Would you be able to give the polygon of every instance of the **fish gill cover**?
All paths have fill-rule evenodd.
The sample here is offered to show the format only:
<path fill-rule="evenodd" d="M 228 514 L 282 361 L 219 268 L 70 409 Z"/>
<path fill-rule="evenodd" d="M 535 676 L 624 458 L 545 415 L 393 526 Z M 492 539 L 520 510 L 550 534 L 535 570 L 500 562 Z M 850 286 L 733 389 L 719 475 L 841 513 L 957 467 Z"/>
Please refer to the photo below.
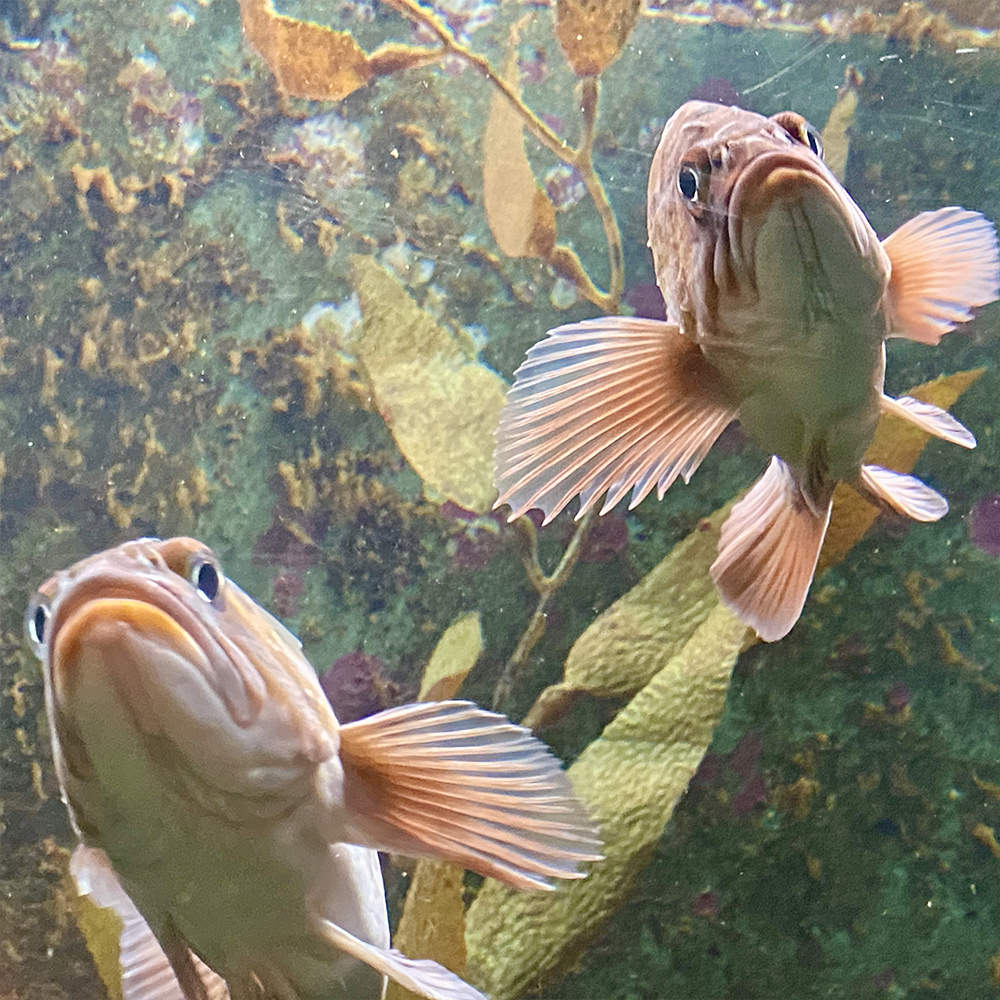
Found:
<path fill-rule="evenodd" d="M 884 3 L 833 11 L 825 4 L 566 2 L 525 7 L 491 0 L 190 3 L 6 4 L 0 45 L 3 308 L 0 318 L 0 531 L 4 546 L 0 762 L 0 996 L 26 999 L 101 995 L 79 922 L 114 997 L 114 960 L 100 916 L 79 910 L 64 874 L 69 841 L 41 720 L 41 681 L 19 640 L 24 596 L 46 571 L 136 534 L 188 532 L 210 539 L 232 573 L 289 621 L 318 665 L 367 655 L 379 705 L 418 697 L 424 680 L 524 715 L 572 762 L 571 777 L 604 824 L 608 858 L 586 881 L 547 896 L 516 896 L 425 864 L 408 879 L 392 868 L 389 893 L 409 955 L 431 954 L 501 999 L 545 987 L 548 997 L 926 995 L 979 998 L 1000 983 L 999 897 L 994 887 L 1000 805 L 996 742 L 999 565 L 984 528 L 1000 479 L 991 403 L 999 390 L 992 313 L 935 351 L 891 345 L 893 390 L 931 381 L 928 399 L 958 406 L 981 448 L 958 458 L 887 418 L 875 444 L 879 463 L 930 475 L 956 511 L 936 527 L 912 531 L 842 490 L 815 594 L 797 631 L 777 647 L 746 650 L 747 633 L 717 601 L 707 573 L 722 509 L 761 464 L 734 428 L 689 487 L 613 520 L 506 525 L 493 514 L 490 449 L 504 384 L 527 346 L 558 321 L 610 311 L 651 280 L 642 211 L 649 159 L 664 118 L 688 96 L 721 97 L 769 113 L 791 107 L 826 127 L 827 154 L 882 234 L 916 211 L 958 202 L 996 217 L 1000 17 L 994 7 Z"/>

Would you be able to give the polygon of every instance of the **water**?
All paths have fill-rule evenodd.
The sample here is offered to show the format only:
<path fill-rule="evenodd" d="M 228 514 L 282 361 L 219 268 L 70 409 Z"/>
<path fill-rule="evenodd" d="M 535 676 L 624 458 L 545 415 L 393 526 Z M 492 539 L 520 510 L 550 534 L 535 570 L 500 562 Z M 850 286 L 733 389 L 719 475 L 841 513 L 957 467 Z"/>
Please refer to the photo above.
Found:
<path fill-rule="evenodd" d="M 236 2 L 3 4 L 9 32 L 0 52 L 0 243 L 3 269 L 0 356 L 2 691 L 0 719 L 0 998 L 86 998 L 104 994 L 76 921 L 64 869 L 72 838 L 52 768 L 39 669 L 21 639 L 21 616 L 31 590 L 52 571 L 132 536 L 191 534 L 214 546 L 228 574 L 297 632 L 321 674 L 336 662 L 334 695 L 366 712 L 416 697 L 425 665 L 444 631 L 464 614 L 478 611 L 483 649 L 460 694 L 490 705 L 504 676 L 498 708 L 519 720 L 559 677 L 575 640 L 763 468 L 763 455 L 729 431 L 689 484 L 596 525 L 568 579 L 549 598 L 545 631 L 514 656 L 540 601 L 522 566 L 519 533 L 488 512 L 489 399 L 548 328 L 601 311 L 538 259 L 513 259 L 499 249 L 483 207 L 482 138 L 493 90 L 458 57 L 381 77 L 334 103 L 280 98 L 267 66 L 242 39 Z M 932 441 L 913 470 L 948 497 L 952 513 L 933 526 L 884 517 L 815 584 L 800 623 L 787 639 L 742 653 L 712 715 L 699 715 L 677 787 L 649 793 L 646 812 L 619 820 L 600 920 L 581 901 L 492 931 L 507 900 L 484 895 L 468 917 L 469 979 L 501 996 L 637 998 L 987 997 L 998 989 L 1000 757 L 996 749 L 1000 572 L 990 499 L 1000 486 L 992 404 L 999 390 L 994 305 L 935 347 L 891 341 L 887 390 L 895 394 L 942 374 L 985 368 L 953 408 L 980 441 L 973 453 Z M 792 8 L 788 22 L 718 6 L 712 18 L 642 15 L 601 79 L 592 161 L 621 234 L 624 286 L 633 296 L 652 281 L 644 218 L 648 164 L 663 121 L 689 95 L 723 96 L 767 115 L 791 107 L 822 127 L 848 64 L 864 72 L 844 182 L 882 236 L 916 213 L 954 203 L 999 217 L 996 25 L 956 36 L 913 15 L 888 38 L 885 23 L 831 14 L 822 30 L 791 30 L 825 12 Z M 525 105 L 571 144 L 581 138 L 580 92 L 543 6 L 467 4 L 444 13 L 464 44 L 502 70 L 512 23 L 524 16 L 517 53 Z M 612 283 L 605 230 L 579 179 L 530 138 L 529 167 L 556 202 L 558 241 L 573 248 L 599 291 Z M 541 733 L 567 762 L 578 759 L 648 678 L 617 684 L 612 670 Z M 642 771 L 655 785 L 677 747 L 649 718 L 634 732 L 633 771 L 583 755 L 584 797 L 635 802 Z M 387 41 L 432 44 L 388 5 L 300 3 L 280 7 L 283 14 L 349 30 L 368 54 Z M 539 534 L 540 566 L 551 572 L 575 531 L 566 513 Z M 667 630 L 687 606 L 667 580 L 645 623 Z M 561 967 L 517 966 L 520 948 L 546 931 Z M 400 918 L 410 865 L 386 865 L 391 917 Z M 418 338 L 402 387 L 396 367 L 408 340 L 379 349 L 400 322 Z M 714 729 L 710 747 L 686 795 L 669 811 Z M 360 323 L 381 307 L 390 318 L 374 337 Z M 672 573 L 707 580 L 695 557 Z"/>

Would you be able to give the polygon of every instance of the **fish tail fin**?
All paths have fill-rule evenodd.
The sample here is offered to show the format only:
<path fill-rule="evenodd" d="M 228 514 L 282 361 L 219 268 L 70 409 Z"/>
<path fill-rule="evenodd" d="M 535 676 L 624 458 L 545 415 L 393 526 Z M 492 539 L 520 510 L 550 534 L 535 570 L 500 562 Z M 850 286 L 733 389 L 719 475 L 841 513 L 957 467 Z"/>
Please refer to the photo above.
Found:
<path fill-rule="evenodd" d="M 862 465 L 858 486 L 878 502 L 883 502 L 898 512 L 920 522 L 931 522 L 939 520 L 949 511 L 947 499 L 915 477 L 873 465 Z"/>
<path fill-rule="evenodd" d="M 972 308 L 995 301 L 1000 293 L 1000 252 L 994 225 L 981 214 L 956 207 L 948 207 L 922 213 L 905 223 L 882 242 L 891 263 L 889 292 L 892 335 L 936 345 L 944 334 L 972 318 Z"/>
<path fill-rule="evenodd" d="M 775 641 L 788 633 L 800 616 L 813 575 L 828 523 L 832 504 L 829 498 L 814 511 L 807 502 L 797 481 L 788 466 L 777 457 L 773 457 L 767 470 L 743 499 L 735 505 L 722 529 L 717 558 L 709 569 L 724 602 L 766 641 Z"/>
<path fill-rule="evenodd" d="M 427 959 L 417 960 L 408 958 L 395 949 L 380 948 L 362 940 L 328 919 L 316 916 L 314 923 L 317 934 L 327 943 L 359 960 L 392 979 L 413 993 L 434 1000 L 486 1000 L 485 996 L 458 976 L 436 962 Z"/>
<path fill-rule="evenodd" d="M 542 510 L 547 524 L 578 494 L 581 501 L 578 518 L 607 493 L 601 513 L 609 511 L 631 489 L 633 507 L 656 486 L 660 497 L 679 475 L 687 481 L 727 424 L 738 414 L 719 376 L 697 347 L 672 325 L 656 320 L 612 316 L 559 327 L 530 349 L 506 401 L 496 434 L 495 481 L 500 496 L 494 506 L 511 505 L 510 520 L 534 508 Z"/>
<path fill-rule="evenodd" d="M 583 878 L 577 867 L 580 862 L 600 859 L 598 831 L 577 800 L 557 758 L 528 731 L 495 714 L 462 700 L 404 705 L 342 727 L 340 753 L 345 773 L 345 802 L 353 816 L 359 843 L 385 850 L 449 860 L 519 888 L 551 888 L 550 878 Z"/>
<path fill-rule="evenodd" d="M 948 412 L 932 404 L 907 396 L 893 398 L 883 394 L 881 398 L 881 409 L 909 422 L 929 434 L 966 448 L 975 448 L 977 443 L 974 435 Z"/>

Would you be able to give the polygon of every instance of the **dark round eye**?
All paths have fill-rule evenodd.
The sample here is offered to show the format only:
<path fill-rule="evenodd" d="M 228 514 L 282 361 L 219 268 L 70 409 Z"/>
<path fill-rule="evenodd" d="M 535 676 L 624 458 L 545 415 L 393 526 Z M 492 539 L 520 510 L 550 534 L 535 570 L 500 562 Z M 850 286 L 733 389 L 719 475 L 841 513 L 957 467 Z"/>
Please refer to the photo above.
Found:
<path fill-rule="evenodd" d="M 40 649 L 45 646 L 50 615 L 50 607 L 47 599 L 38 595 L 29 605 L 26 616 L 25 625 L 28 638 L 36 652 L 40 654 Z"/>
<path fill-rule="evenodd" d="M 190 576 L 191 582 L 205 599 L 210 602 L 214 600 L 219 592 L 221 584 L 220 572 L 211 561 L 199 561 L 193 565 Z"/>
<path fill-rule="evenodd" d="M 823 148 L 820 135 L 811 127 L 807 127 L 805 131 L 806 133 L 806 142 L 813 153 L 822 159 L 823 157 Z"/>
<path fill-rule="evenodd" d="M 681 166 L 678 176 L 678 188 L 683 197 L 690 201 L 694 201 L 698 197 L 699 188 L 700 174 L 696 169 L 686 164 Z"/>

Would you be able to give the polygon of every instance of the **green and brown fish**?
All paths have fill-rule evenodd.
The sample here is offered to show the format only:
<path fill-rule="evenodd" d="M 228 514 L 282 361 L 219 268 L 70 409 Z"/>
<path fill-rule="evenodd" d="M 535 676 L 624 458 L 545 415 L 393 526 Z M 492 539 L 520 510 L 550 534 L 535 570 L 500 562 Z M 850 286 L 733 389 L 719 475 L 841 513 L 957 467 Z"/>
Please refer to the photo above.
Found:
<path fill-rule="evenodd" d="M 121 916 L 120 959 L 124 1000 L 379 1000 L 387 976 L 425 997 L 441 1000 L 485 1000 L 477 990 L 432 960 L 411 960 L 391 948 L 378 849 L 450 860 L 520 888 L 551 888 L 551 878 L 580 878 L 579 863 L 598 858 L 599 840 L 557 760 L 529 732 L 466 701 L 410 704 L 340 726 L 297 639 L 225 576 L 214 552 L 191 538 L 135 540 L 85 559 L 45 582 L 28 606 L 25 630 L 43 665 L 47 711 L 58 778 L 80 842 L 70 865 L 80 890 Z"/>
<path fill-rule="evenodd" d="M 765 473 L 729 514 L 711 572 L 725 602 L 767 641 L 783 638 L 800 616 L 828 524 L 834 487 L 841 480 L 913 519 L 933 522 L 947 512 L 945 498 L 911 476 L 862 463 L 881 412 L 892 412 L 939 437 L 971 449 L 973 435 L 947 413 L 929 404 L 884 394 L 885 339 L 898 336 L 932 345 L 1000 292 L 1000 260 L 994 226 L 980 214 L 953 207 L 922 213 L 880 242 L 864 214 L 823 162 L 819 136 L 800 115 L 788 111 L 769 118 L 738 108 L 691 100 L 667 121 L 648 177 L 647 222 L 656 278 L 666 304 L 666 322 L 612 316 L 559 327 L 528 352 L 500 418 L 495 462 L 498 505 L 510 504 L 511 519 L 537 507 L 549 522 L 577 495 L 581 515 L 603 499 L 604 514 L 631 491 L 630 509 L 655 489 L 660 499 L 678 476 L 687 482 L 728 422 L 738 418 L 749 436 L 773 457 Z"/>

